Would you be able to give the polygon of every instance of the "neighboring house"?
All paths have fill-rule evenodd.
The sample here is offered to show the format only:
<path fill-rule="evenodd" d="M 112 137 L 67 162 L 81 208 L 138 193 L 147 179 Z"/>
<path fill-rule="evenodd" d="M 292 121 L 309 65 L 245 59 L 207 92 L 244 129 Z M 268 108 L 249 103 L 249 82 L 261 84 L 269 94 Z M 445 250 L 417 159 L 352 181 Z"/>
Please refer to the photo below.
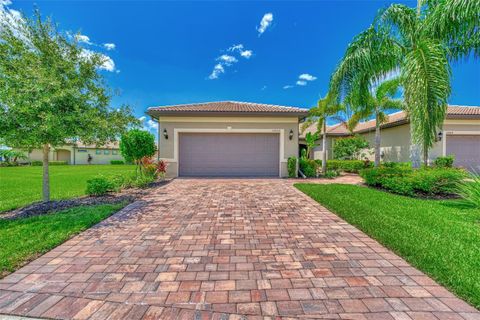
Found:
<path fill-rule="evenodd" d="M 214 102 L 156 107 L 149 108 L 147 113 L 159 123 L 158 140 L 159 158 L 168 162 L 167 173 L 168 177 L 185 176 L 244 176 L 267 177 L 287 177 L 287 159 L 291 156 L 298 156 L 298 146 L 299 120 L 307 116 L 309 110 L 301 108 L 231 101 L 224 102 Z"/>
<path fill-rule="evenodd" d="M 119 150 L 119 146 L 118 142 L 113 143 L 109 143 L 103 146 L 98 147 L 94 145 L 86 145 L 80 142 L 75 144 L 67 144 L 61 147 L 51 148 L 49 156 L 50 161 L 65 161 L 69 164 L 74 164 L 78 165 L 83 164 L 89 164 L 88 160 L 88 156 L 91 155 L 91 160 L 90 164 L 110 164 L 110 160 L 124 160 Z M 43 157 L 43 151 L 40 149 L 34 149 L 30 152 L 23 150 L 28 156 L 28 160 L 23 160 L 23 162 L 38 161 L 42 161 Z"/>
<path fill-rule="evenodd" d="M 439 131 L 437 140 L 429 153 L 429 160 L 433 161 L 437 156 L 455 155 L 455 165 L 469 169 L 473 169 L 480 172 L 480 107 L 458 106 L 449 106 L 443 126 L 443 130 Z M 410 160 L 410 125 L 404 111 L 388 115 L 388 121 L 381 126 L 381 151 L 382 161 L 406 162 Z M 327 159 L 333 159 L 333 147 L 336 139 L 352 135 L 342 123 L 327 127 Z M 373 160 L 373 151 L 375 131 L 375 120 L 358 123 L 353 132 L 363 137 L 369 142 L 371 149 L 370 156 Z M 323 151 L 321 138 L 313 151 L 313 159 L 321 159 Z M 313 125 L 305 130 L 299 140 L 301 145 L 305 144 L 304 136 L 308 132 L 315 132 L 317 128 Z"/>

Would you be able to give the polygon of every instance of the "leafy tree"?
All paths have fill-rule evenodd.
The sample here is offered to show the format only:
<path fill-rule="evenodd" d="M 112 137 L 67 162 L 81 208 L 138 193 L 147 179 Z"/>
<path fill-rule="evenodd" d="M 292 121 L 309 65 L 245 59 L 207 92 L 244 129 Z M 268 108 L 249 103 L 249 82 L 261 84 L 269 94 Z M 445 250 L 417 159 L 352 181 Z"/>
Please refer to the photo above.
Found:
<path fill-rule="evenodd" d="M 330 90 L 337 96 L 348 96 L 351 91 L 363 86 L 362 92 L 369 92 L 364 89 L 390 72 L 399 73 L 402 80 L 405 104 L 410 120 L 413 146 L 412 151 L 412 164 L 416 167 L 420 166 L 417 144 L 422 146 L 424 163 L 428 163 L 428 151 L 432 146 L 437 134 L 443 123 L 447 106 L 447 100 L 451 92 L 450 81 L 451 72 L 449 62 L 468 57 L 472 54 L 477 58 L 480 54 L 480 35 L 479 31 L 480 11 L 480 0 L 465 1 L 461 0 L 418 0 L 416 9 L 400 4 L 393 4 L 381 12 L 372 26 L 357 36 L 349 46 L 342 60 L 332 76 Z M 364 94 L 360 97 L 365 101 L 369 98 Z"/>
<path fill-rule="evenodd" d="M 305 157 L 308 158 L 310 157 L 311 151 L 312 151 L 314 147 L 318 145 L 316 142 L 319 138 L 319 133 L 317 132 L 313 133 L 309 132 L 305 135 L 306 146 Z"/>
<path fill-rule="evenodd" d="M 13 150 L 3 149 L 4 150 L 0 150 L 0 157 L 2 157 L 4 158 L 6 163 L 8 163 L 12 162 L 15 164 L 16 164 L 18 160 L 25 160 L 29 158 L 24 154 L 26 153 L 17 150 Z"/>
<path fill-rule="evenodd" d="M 61 33 L 50 19 L 43 21 L 38 10 L 33 18 L 5 19 L 0 21 L 0 140 L 9 146 L 27 149 L 41 148 L 43 152 L 43 201 L 50 200 L 48 159 L 50 149 L 67 143 L 75 139 L 80 139 L 86 143 L 94 143 L 100 145 L 116 139 L 128 126 L 136 121 L 128 107 L 113 109 L 109 107 L 111 96 L 99 69 L 105 61 L 105 56 L 87 51 L 80 46 L 76 40 Z"/>
<path fill-rule="evenodd" d="M 359 153 L 361 150 L 369 147 L 369 143 L 362 137 L 358 136 L 350 137 L 336 139 L 333 150 L 334 156 L 335 159 L 348 160 L 359 159 Z"/>
<path fill-rule="evenodd" d="M 329 94 L 324 98 L 319 100 L 316 107 L 310 108 L 309 115 L 305 121 L 302 126 L 302 131 L 316 122 L 317 132 L 321 132 L 323 136 L 322 139 L 322 173 L 325 173 L 327 168 L 326 144 L 327 136 L 327 119 L 337 114 L 341 111 L 345 109 L 344 105 L 338 104 Z"/>
<path fill-rule="evenodd" d="M 385 111 L 393 109 L 403 109 L 403 104 L 401 100 L 393 98 L 398 90 L 400 83 L 400 78 L 394 78 L 380 83 L 380 84 L 369 90 L 369 92 L 361 93 L 357 91 L 353 91 L 350 100 L 355 110 L 355 112 L 349 121 L 351 127 L 355 127 L 360 120 L 369 118 L 373 115 L 375 118 L 375 142 L 374 146 L 375 152 L 375 166 L 379 166 L 381 158 L 380 150 L 381 144 L 381 140 L 380 129 L 382 124 L 388 120 L 388 117 Z M 365 94 L 366 98 L 365 101 L 355 95 Z M 361 91 L 361 88 L 356 89 Z"/>
<path fill-rule="evenodd" d="M 127 161 L 135 163 L 137 167 L 137 173 L 142 173 L 141 167 L 143 162 L 141 160 L 145 157 L 151 157 L 155 154 L 156 150 L 155 139 L 154 135 L 146 131 L 137 129 L 133 129 L 122 135 L 120 142 L 120 151 L 123 156 Z"/>

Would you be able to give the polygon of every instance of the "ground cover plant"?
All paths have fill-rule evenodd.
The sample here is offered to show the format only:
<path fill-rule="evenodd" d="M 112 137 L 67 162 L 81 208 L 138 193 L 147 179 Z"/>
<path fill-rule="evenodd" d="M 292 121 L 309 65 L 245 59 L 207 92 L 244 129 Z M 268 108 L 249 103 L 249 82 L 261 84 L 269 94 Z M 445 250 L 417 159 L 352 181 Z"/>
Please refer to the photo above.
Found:
<path fill-rule="evenodd" d="M 327 185 L 315 184 L 295 184 L 297 188 L 341 217 L 401 256 L 414 266 L 418 268 L 455 293 L 478 308 L 480 307 L 480 253 L 480 229 L 478 224 L 480 220 L 480 209 L 475 209 L 456 200 L 440 200 L 418 199 L 391 194 L 383 191 L 360 186 L 332 184 Z"/>

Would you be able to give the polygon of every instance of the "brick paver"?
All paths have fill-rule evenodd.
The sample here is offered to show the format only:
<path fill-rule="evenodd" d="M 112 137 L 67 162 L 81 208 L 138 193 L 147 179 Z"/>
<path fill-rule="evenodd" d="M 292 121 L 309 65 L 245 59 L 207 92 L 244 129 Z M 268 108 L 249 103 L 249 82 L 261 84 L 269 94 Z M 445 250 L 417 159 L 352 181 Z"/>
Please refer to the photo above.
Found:
<path fill-rule="evenodd" d="M 165 186 L 155 189 L 139 203 L 133 204 L 100 224 L 73 238 L 0 281 L 0 314 L 38 317 L 88 319 L 219 319 L 292 317 L 338 319 L 480 319 L 479 311 L 459 299 L 381 245 L 295 189 L 290 180 L 270 179 L 178 179 Z"/>

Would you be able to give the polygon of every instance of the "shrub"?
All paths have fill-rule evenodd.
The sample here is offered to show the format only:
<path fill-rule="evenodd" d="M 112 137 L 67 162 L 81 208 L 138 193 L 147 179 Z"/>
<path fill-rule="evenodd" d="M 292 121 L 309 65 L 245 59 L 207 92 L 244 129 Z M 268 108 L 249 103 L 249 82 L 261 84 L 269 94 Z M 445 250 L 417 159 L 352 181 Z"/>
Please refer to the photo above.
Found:
<path fill-rule="evenodd" d="M 107 178 L 105 177 L 100 176 L 89 180 L 87 180 L 87 185 L 86 192 L 88 195 L 95 196 L 101 196 L 106 194 L 109 192 L 115 191 L 115 187 L 114 183 Z"/>
<path fill-rule="evenodd" d="M 409 162 L 384 162 L 380 165 L 383 167 L 392 168 L 404 168 L 408 169 L 411 168 L 411 163 Z"/>
<path fill-rule="evenodd" d="M 480 174 L 471 174 L 469 178 L 461 182 L 457 186 L 457 194 L 464 199 L 466 203 L 476 208 L 480 208 Z"/>
<path fill-rule="evenodd" d="M 411 196 L 415 195 L 412 179 L 410 176 L 389 176 L 383 178 L 382 181 L 381 186 L 386 189 L 394 193 Z"/>
<path fill-rule="evenodd" d="M 448 168 L 426 168 L 414 171 L 413 178 L 414 187 L 416 191 L 432 195 L 442 195 L 453 194 L 456 192 L 458 184 L 465 178 L 466 174 L 463 170 Z"/>
<path fill-rule="evenodd" d="M 340 173 L 336 170 L 329 169 L 325 172 L 324 177 L 328 179 L 332 179 L 340 175 Z"/>
<path fill-rule="evenodd" d="M 287 162 L 288 176 L 289 178 L 293 178 L 296 177 L 296 166 L 297 158 L 295 157 L 289 157 Z"/>
<path fill-rule="evenodd" d="M 49 165 L 54 166 L 62 165 L 66 165 L 68 164 L 67 161 L 49 161 Z M 42 166 L 43 164 L 43 162 L 38 160 L 34 160 L 36 161 L 31 161 L 31 166 Z"/>
<path fill-rule="evenodd" d="M 360 176 L 364 179 L 366 184 L 370 186 L 374 186 L 377 187 L 382 186 L 383 182 L 385 178 L 400 176 L 405 176 L 411 174 L 412 169 L 399 168 L 391 168 L 379 167 L 377 168 L 370 168 L 364 169 L 360 171 Z"/>
<path fill-rule="evenodd" d="M 42 166 L 43 164 L 43 162 L 38 160 L 34 160 L 36 161 L 31 161 L 31 166 Z"/>
<path fill-rule="evenodd" d="M 453 155 L 448 155 L 450 156 L 438 157 L 436 158 L 434 162 L 435 167 L 444 168 L 449 168 L 453 167 L 454 157 Z"/>
<path fill-rule="evenodd" d="M 368 143 L 363 137 L 357 136 L 353 137 L 343 138 L 336 139 L 334 145 L 333 151 L 334 159 L 339 159 L 343 160 L 350 159 L 356 159 L 360 157 L 360 150 L 370 147 Z"/>
<path fill-rule="evenodd" d="M 351 173 L 357 173 L 361 170 L 367 168 L 373 167 L 373 163 L 369 161 L 357 160 L 330 160 L 328 161 L 327 162 L 327 168 L 330 169 L 338 170 Z"/>
<path fill-rule="evenodd" d="M 122 165 L 126 163 L 122 160 L 111 160 L 110 163 L 112 165 Z"/>
<path fill-rule="evenodd" d="M 317 167 L 317 163 L 313 160 L 302 158 L 300 159 L 299 160 L 299 167 L 300 169 L 306 177 L 316 177 Z"/>
<path fill-rule="evenodd" d="M 146 157 L 150 158 L 155 154 L 156 148 L 155 143 L 155 139 L 154 135 L 148 132 L 137 129 L 132 129 L 125 134 L 121 136 L 120 147 L 120 151 L 126 161 L 130 161 L 133 162 L 139 166 L 141 165 L 141 160 Z"/>

